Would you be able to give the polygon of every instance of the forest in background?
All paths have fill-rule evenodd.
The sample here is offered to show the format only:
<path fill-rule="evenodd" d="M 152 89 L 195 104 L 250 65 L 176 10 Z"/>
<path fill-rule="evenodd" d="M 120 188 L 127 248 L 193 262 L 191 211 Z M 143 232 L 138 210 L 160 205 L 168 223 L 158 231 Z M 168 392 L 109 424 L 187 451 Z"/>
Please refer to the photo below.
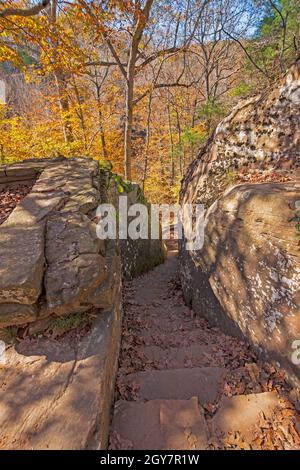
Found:
<path fill-rule="evenodd" d="M 218 123 L 240 99 L 263 91 L 286 70 L 289 65 L 299 57 L 300 41 L 300 0 L 158 0 L 45 0 L 38 2 L 0 0 L 0 81 L 5 84 L 6 98 L 0 105 L 0 163 L 4 164 L 32 157 L 85 156 L 100 160 L 127 179 L 139 182 L 152 202 L 171 202 L 177 199 L 181 179 L 187 167 L 210 136 Z"/>

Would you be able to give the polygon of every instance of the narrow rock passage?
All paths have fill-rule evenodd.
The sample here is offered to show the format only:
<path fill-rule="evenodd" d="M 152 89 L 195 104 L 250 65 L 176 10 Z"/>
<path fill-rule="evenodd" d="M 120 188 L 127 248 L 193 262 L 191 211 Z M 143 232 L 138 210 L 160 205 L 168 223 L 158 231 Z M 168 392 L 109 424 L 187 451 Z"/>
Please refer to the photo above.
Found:
<path fill-rule="evenodd" d="M 110 449 L 196 450 L 203 449 L 300 449 L 300 421 L 296 411 L 300 409 L 299 391 L 292 389 L 285 381 L 283 372 L 266 363 L 260 362 L 248 345 L 232 337 L 226 335 L 217 328 L 211 327 L 204 318 L 197 317 L 184 304 L 177 275 L 177 251 L 170 251 L 166 262 L 145 275 L 127 283 L 124 289 L 124 304 L 123 334 L 116 389 L 116 399 L 110 435 Z"/>

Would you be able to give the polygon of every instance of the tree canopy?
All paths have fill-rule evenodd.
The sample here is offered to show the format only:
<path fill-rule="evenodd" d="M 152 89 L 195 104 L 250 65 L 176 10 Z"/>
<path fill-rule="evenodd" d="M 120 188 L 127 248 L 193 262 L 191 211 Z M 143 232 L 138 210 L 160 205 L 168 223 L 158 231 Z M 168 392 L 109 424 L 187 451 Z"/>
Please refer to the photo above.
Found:
<path fill-rule="evenodd" d="M 176 198 L 180 180 L 187 166 L 210 136 L 218 122 L 239 100 L 263 89 L 283 73 L 299 55 L 299 0 L 139 0 L 75 0 L 71 2 L 60 0 L 46 0 L 33 2 L 9 0 L 0 2 L 0 79 L 6 88 L 6 100 L 0 107 L 0 160 L 5 162 L 37 156 L 81 155 L 111 162 L 117 171 L 143 184 L 147 193 L 155 199 Z"/>

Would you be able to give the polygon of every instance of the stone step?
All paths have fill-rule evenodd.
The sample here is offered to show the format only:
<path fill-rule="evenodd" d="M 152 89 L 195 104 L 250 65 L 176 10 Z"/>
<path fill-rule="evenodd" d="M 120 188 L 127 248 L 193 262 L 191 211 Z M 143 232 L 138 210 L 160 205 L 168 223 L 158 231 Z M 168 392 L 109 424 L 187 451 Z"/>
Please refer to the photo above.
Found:
<path fill-rule="evenodd" d="M 226 369 L 217 367 L 203 367 L 199 368 L 189 368 L 162 370 L 152 370 L 130 374 L 124 379 L 128 386 L 135 390 L 135 396 L 140 400 L 154 400 L 159 399 L 188 400 L 194 397 L 198 397 L 200 403 L 202 404 L 215 402 L 218 397 L 220 384 L 224 378 L 226 373 Z"/>
<path fill-rule="evenodd" d="M 143 333 L 144 336 L 148 336 L 153 335 L 164 333 L 172 333 L 183 334 L 197 330 L 193 321 L 189 318 L 180 318 L 179 313 L 177 318 L 166 315 L 161 306 L 158 310 L 156 315 L 148 315 L 147 318 L 145 314 L 145 329 Z"/>
<path fill-rule="evenodd" d="M 146 346 L 158 346 L 164 348 L 181 348 L 183 347 L 188 348 L 192 344 L 203 344 L 203 343 L 207 344 L 208 340 L 208 334 L 200 328 L 192 330 L 186 330 L 168 331 L 160 330 L 156 329 L 142 330 L 139 334 L 143 339 Z"/>
<path fill-rule="evenodd" d="M 208 432 L 203 412 L 199 406 L 197 398 L 194 397 L 189 400 L 154 400 L 144 403 L 134 402 L 118 401 L 115 405 L 115 410 L 114 414 L 110 444 L 110 448 L 116 450 L 202 450 L 206 448 L 208 444 Z"/>
<path fill-rule="evenodd" d="M 172 348 L 164 349 L 158 346 L 144 346 L 144 353 L 148 360 L 154 363 L 158 369 L 179 369 L 189 367 L 193 367 L 212 366 L 212 359 L 213 349 L 211 345 L 193 343 L 189 347 L 181 348 Z"/>

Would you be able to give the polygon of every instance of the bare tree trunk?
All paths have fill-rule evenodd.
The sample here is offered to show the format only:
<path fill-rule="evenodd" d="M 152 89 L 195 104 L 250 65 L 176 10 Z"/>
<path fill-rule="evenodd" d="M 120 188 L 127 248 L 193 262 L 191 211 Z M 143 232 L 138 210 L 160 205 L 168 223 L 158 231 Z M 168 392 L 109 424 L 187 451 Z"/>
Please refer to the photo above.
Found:
<path fill-rule="evenodd" d="M 125 160 L 124 164 L 125 172 L 125 178 L 130 181 L 132 177 L 132 137 L 133 115 L 133 107 L 134 85 L 134 75 L 135 59 L 133 63 L 129 63 L 128 68 L 127 80 L 126 87 L 126 105 L 125 128 L 124 150 Z"/>
<path fill-rule="evenodd" d="M 99 106 L 98 113 L 99 119 L 99 123 L 100 137 L 103 154 L 104 159 L 108 160 L 108 154 L 105 136 L 103 124 L 103 118 L 101 109 Z"/>
<path fill-rule="evenodd" d="M 1 164 L 4 164 L 5 163 L 5 159 L 4 146 L 3 144 L 0 144 L 0 158 Z"/>
<path fill-rule="evenodd" d="M 175 180 L 175 171 L 174 152 L 174 144 L 172 130 L 171 115 L 170 111 L 170 107 L 168 104 L 168 118 L 169 134 L 171 150 L 171 184 L 173 187 Z"/>
<path fill-rule="evenodd" d="M 149 153 L 150 139 L 150 129 L 151 119 L 151 115 L 152 107 L 151 109 L 152 101 L 152 92 L 149 97 L 148 105 L 147 122 L 147 133 L 146 144 L 145 153 L 144 172 L 142 181 L 143 189 L 144 191 L 145 184 L 146 178 L 147 180 L 148 164 Z"/>
<path fill-rule="evenodd" d="M 108 74 L 108 68 L 107 68 L 100 82 L 98 80 L 98 74 L 96 69 L 95 72 L 95 81 L 93 82 L 95 86 L 98 112 L 98 122 L 99 128 L 100 138 L 102 149 L 104 159 L 108 160 L 108 153 L 107 148 L 104 128 L 103 121 L 103 115 L 101 107 L 102 107 L 101 96 L 101 88 L 105 81 Z"/>
<path fill-rule="evenodd" d="M 141 12 L 139 18 L 137 18 L 131 42 L 127 67 L 126 74 L 126 105 L 125 128 L 124 150 L 125 162 L 125 179 L 132 180 L 132 137 L 133 115 L 133 108 L 135 69 L 137 58 L 139 45 L 143 34 L 144 29 L 148 21 L 150 13 L 154 0 L 146 0 L 144 8 Z"/>
<path fill-rule="evenodd" d="M 280 18 L 282 29 L 282 43 L 280 52 L 279 61 L 282 73 L 283 71 L 284 73 L 286 66 L 285 68 L 284 54 L 286 49 L 287 29 L 287 22 L 289 13 L 288 12 L 284 18 L 283 13 L 279 8 L 278 8 L 273 0 L 269 0 L 269 4 L 270 3 L 272 8 L 276 11 Z"/>
<path fill-rule="evenodd" d="M 64 136 L 65 142 L 68 143 L 74 140 L 73 136 L 72 127 L 70 120 L 70 112 L 68 96 L 67 91 L 67 83 L 65 75 L 62 70 L 58 68 L 55 72 L 54 75 L 58 96 L 59 105 L 61 114 L 62 128 Z M 52 25 L 55 31 L 56 26 L 57 16 L 57 0 L 53 0 L 51 8 L 51 17 Z M 54 44 L 54 48 L 56 47 Z"/>
<path fill-rule="evenodd" d="M 198 101 L 197 98 L 196 98 L 193 103 L 193 110 L 192 115 L 191 124 L 192 130 L 195 126 L 196 122 L 196 114 Z M 190 162 L 187 163 L 190 163 L 194 158 L 194 144 L 192 141 L 191 148 Z M 184 154 L 184 166 L 185 168 L 185 163 L 186 159 Z"/>
<path fill-rule="evenodd" d="M 182 137 L 182 133 L 180 119 L 179 113 L 177 107 L 176 110 L 177 127 L 178 131 L 178 146 L 180 149 Z M 180 173 L 182 177 L 183 175 L 183 171 L 184 151 L 184 147 L 181 152 L 181 149 L 179 152 L 179 161 Z"/>
<path fill-rule="evenodd" d="M 81 104 L 81 100 L 79 92 L 76 81 L 75 76 L 73 76 L 73 85 L 75 93 L 76 99 L 78 106 L 78 112 L 77 114 L 79 118 L 82 131 L 84 140 L 84 145 L 86 152 L 88 148 L 87 140 L 86 129 L 85 118 Z"/>
<path fill-rule="evenodd" d="M 54 75 L 58 96 L 59 105 L 61 113 L 62 128 L 64 137 L 66 144 L 74 141 L 72 126 L 70 120 L 70 113 L 69 102 L 67 94 L 67 84 L 64 75 L 61 71 L 56 71 Z"/>

